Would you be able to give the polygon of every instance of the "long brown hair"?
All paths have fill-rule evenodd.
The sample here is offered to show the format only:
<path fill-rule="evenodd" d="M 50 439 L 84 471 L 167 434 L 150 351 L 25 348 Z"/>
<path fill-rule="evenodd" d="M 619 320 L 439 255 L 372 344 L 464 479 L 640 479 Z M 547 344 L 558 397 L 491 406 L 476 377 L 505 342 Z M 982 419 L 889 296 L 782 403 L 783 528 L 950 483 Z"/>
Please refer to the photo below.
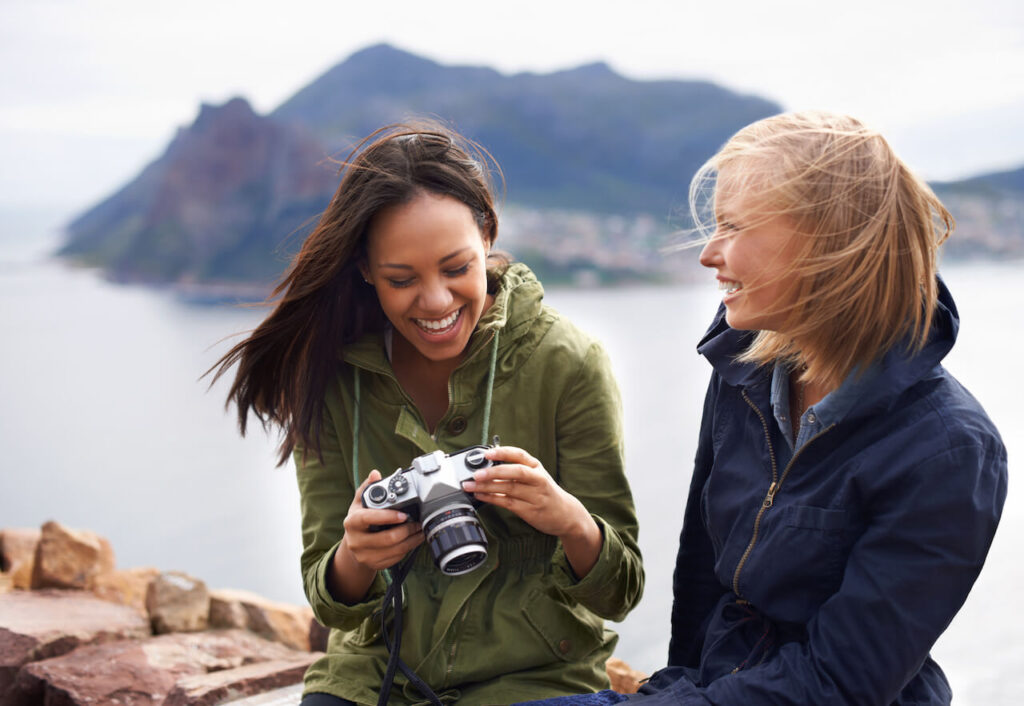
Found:
<path fill-rule="evenodd" d="M 792 266 L 778 270 L 763 286 L 782 281 L 795 296 L 776 313 L 785 316 L 785 334 L 762 330 L 740 359 L 765 364 L 783 359 L 796 367 L 807 365 L 800 379 L 835 387 L 854 370 L 861 371 L 898 343 L 916 351 L 927 342 L 937 298 L 938 247 L 951 233 L 955 221 L 925 182 L 912 173 L 880 134 L 847 115 L 809 111 L 772 116 L 743 128 L 698 172 L 691 184 L 690 199 L 694 219 L 705 228 L 719 191 L 744 192 L 757 207 L 757 213 L 745 214 L 749 226 L 783 216 L 793 225 L 799 245 Z M 730 173 L 727 181 L 720 178 L 724 169 Z"/>
<path fill-rule="evenodd" d="M 365 258 L 367 234 L 374 216 L 384 208 L 404 204 L 423 192 L 453 197 L 469 207 L 484 239 L 492 245 L 498 233 L 491 176 L 492 168 L 500 177 L 500 168 L 485 149 L 435 121 L 422 120 L 382 127 L 359 142 L 340 165 L 343 176 L 334 197 L 266 302 L 275 308 L 246 339 L 237 344 L 212 367 L 213 383 L 237 363 L 237 372 L 227 396 L 227 405 L 236 404 L 240 433 L 245 435 L 250 410 L 266 429 L 275 424 L 282 430 L 279 465 L 284 463 L 298 444 L 321 457 L 319 438 L 323 425 L 322 408 L 327 386 L 336 374 L 343 347 L 359 339 L 364 333 L 383 330 L 386 322 L 374 289 L 364 282 L 358 266 Z"/>

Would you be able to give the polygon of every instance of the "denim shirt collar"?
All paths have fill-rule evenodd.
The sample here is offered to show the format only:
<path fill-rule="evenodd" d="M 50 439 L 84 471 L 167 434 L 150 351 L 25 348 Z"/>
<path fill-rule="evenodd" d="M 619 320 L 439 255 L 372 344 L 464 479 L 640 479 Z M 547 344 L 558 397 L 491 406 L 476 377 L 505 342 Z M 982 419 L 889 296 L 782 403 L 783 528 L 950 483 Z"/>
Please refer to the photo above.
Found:
<path fill-rule="evenodd" d="M 789 381 L 792 370 L 782 363 L 776 363 L 772 374 L 770 399 L 775 419 L 783 436 L 789 445 L 791 451 L 798 449 L 822 430 L 842 420 L 869 386 L 880 371 L 877 365 L 870 366 L 866 373 L 858 377 L 856 369 L 847 376 L 838 388 L 830 392 L 821 400 L 804 411 L 796 438 L 794 440 L 790 415 Z"/>

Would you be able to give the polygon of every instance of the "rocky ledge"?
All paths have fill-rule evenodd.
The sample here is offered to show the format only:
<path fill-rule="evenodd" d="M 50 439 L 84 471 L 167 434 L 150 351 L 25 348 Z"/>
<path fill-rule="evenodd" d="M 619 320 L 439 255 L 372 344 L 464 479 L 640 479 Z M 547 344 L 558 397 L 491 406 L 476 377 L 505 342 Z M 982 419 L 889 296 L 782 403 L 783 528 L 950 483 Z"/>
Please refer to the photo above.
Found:
<path fill-rule="evenodd" d="M 0 704 L 7 706 L 69 706 L 111 704 L 180 706 L 230 703 L 239 706 L 292 706 L 300 702 L 302 673 L 326 646 L 327 629 L 318 624 L 308 607 L 273 602 L 250 592 L 230 589 L 210 590 L 202 580 L 180 572 L 148 568 L 116 569 L 113 549 L 106 539 L 88 530 L 73 530 L 51 520 L 38 529 L 0 528 Z M 614 657 L 606 665 L 614 690 L 635 693 L 642 675 Z"/>

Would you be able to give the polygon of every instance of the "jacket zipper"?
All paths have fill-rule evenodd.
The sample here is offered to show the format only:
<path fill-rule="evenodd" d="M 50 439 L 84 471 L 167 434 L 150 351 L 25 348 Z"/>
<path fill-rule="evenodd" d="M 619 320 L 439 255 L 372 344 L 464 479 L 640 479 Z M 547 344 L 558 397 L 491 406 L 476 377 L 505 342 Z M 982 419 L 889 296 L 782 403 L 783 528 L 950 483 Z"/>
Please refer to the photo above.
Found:
<path fill-rule="evenodd" d="M 744 399 L 755 412 L 761 421 L 769 451 L 772 469 L 772 481 L 755 519 L 754 526 L 751 539 L 735 570 L 732 583 L 733 593 L 737 596 L 738 602 L 746 604 L 750 602 L 742 598 L 739 589 L 739 579 L 742 570 L 757 543 L 760 524 L 764 515 L 774 504 L 774 498 L 780 489 L 794 464 L 807 446 L 834 427 L 834 423 L 830 425 L 813 436 L 796 451 L 783 471 L 781 478 L 777 477 L 777 465 L 768 425 L 766 420 L 760 409 L 751 401 L 745 390 L 741 392 Z"/>

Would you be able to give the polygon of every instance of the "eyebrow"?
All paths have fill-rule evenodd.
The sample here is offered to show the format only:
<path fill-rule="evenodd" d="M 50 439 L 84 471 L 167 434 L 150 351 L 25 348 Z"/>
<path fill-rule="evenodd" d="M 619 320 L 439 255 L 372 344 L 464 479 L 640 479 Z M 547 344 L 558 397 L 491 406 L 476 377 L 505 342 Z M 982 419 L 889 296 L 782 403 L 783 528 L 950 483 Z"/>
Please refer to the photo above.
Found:
<path fill-rule="evenodd" d="M 466 250 L 470 249 L 468 246 L 459 249 L 439 259 L 438 264 L 440 265 L 452 259 L 457 257 Z M 382 267 L 405 270 L 411 270 L 414 268 L 411 265 L 395 263 L 383 263 L 378 267 Z"/>

